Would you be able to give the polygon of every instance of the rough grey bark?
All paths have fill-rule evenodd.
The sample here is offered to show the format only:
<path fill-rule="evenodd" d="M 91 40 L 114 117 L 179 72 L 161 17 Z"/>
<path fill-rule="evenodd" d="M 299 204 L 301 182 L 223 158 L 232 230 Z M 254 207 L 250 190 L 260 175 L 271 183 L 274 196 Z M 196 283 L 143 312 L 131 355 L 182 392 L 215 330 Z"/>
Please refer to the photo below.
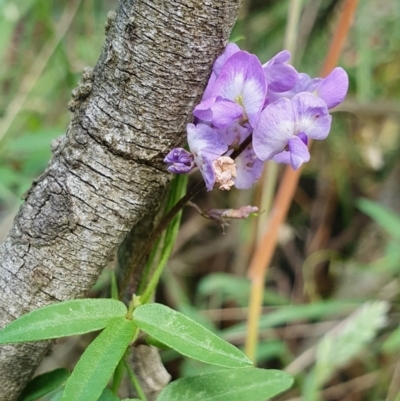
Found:
<path fill-rule="evenodd" d="M 213 61 L 225 45 L 236 16 L 240 0 L 121 0 L 116 13 L 110 13 L 106 29 L 106 40 L 99 60 L 94 70 L 86 69 L 69 105 L 73 115 L 66 134 L 53 144 L 53 156 L 44 174 L 33 184 L 8 236 L 0 246 L 0 327 L 31 310 L 53 302 L 85 296 L 129 230 L 145 216 L 157 209 L 170 178 L 161 160 L 170 148 L 180 145 L 184 142 L 184 127 L 190 118 L 192 109 L 205 86 Z M 0 349 L 0 401 L 13 401 L 49 347 L 48 342 L 14 346 L 5 346 Z"/>

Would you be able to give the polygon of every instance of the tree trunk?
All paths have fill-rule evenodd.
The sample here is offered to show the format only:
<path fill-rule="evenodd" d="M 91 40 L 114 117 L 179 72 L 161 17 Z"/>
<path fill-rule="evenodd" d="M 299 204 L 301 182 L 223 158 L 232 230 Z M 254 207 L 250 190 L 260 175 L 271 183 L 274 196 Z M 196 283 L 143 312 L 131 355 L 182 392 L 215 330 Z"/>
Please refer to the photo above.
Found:
<path fill-rule="evenodd" d="M 73 115 L 66 134 L 53 144 L 53 156 L 45 172 L 32 186 L 7 238 L 0 246 L 0 328 L 28 311 L 54 302 L 85 296 L 129 230 L 145 216 L 156 212 L 170 178 L 162 161 L 167 152 L 185 142 L 185 124 L 190 121 L 192 110 L 206 84 L 212 63 L 226 44 L 241 0 L 120 0 L 116 14 L 110 12 L 106 27 L 106 38 L 102 53 L 94 70 L 86 69 L 69 105 Z M 15 399 L 50 346 L 48 342 L 0 347 L 0 401 L 11 401 Z"/>

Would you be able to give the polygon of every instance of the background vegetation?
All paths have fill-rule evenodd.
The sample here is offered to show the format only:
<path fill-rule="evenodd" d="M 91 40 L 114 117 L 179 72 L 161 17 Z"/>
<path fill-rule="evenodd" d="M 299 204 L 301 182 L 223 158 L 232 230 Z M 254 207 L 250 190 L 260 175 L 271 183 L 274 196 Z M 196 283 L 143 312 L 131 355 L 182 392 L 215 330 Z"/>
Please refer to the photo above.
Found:
<path fill-rule="evenodd" d="M 263 298 L 263 313 L 259 323 L 259 341 L 256 354 L 258 367 L 285 369 L 296 377 L 296 385 L 278 400 L 349 400 L 388 401 L 400 400 L 400 281 L 400 161 L 399 157 L 400 83 L 400 3 L 396 0 L 361 0 L 340 63 L 350 75 L 350 93 L 345 103 L 335 112 L 332 131 L 327 141 L 313 144 L 311 162 L 305 167 L 285 225 L 280 229 L 279 244 L 269 268 Z M 0 5 L 0 82 L 2 95 L 0 102 L 0 239 L 4 238 L 25 192 L 34 178 L 41 174 L 49 160 L 51 140 L 64 133 L 69 122 L 68 101 L 84 66 L 94 66 L 104 39 L 104 25 L 108 11 L 115 9 L 117 1 L 71 0 L 1 0 Z M 259 205 L 264 212 L 259 217 L 233 223 L 222 232 L 221 227 L 199 216 L 194 209 L 185 209 L 183 222 L 175 250 L 156 298 L 199 321 L 239 347 L 244 347 L 249 298 L 252 289 L 247 270 L 255 247 L 265 226 L 274 186 L 274 166 L 268 165 L 262 183 L 251 191 L 215 192 L 201 195 L 195 202 L 203 209 L 237 207 L 249 204 Z M 292 46 L 295 67 L 313 76 L 318 76 L 344 2 L 335 0 L 273 1 L 247 0 L 231 37 L 244 49 L 256 53 L 264 63 L 286 45 Z M 55 353 L 43 362 L 40 372 L 62 366 L 72 368 L 89 339 L 84 337 L 61 341 Z M 171 351 L 164 351 L 162 357 L 173 379 L 213 368 L 185 359 Z M 93 296 L 107 293 L 111 264 L 93 290 Z M 288 9 L 301 5 L 298 21 L 288 19 Z M 295 42 L 288 40 L 290 28 L 296 27 Z M 201 178 L 192 174 L 189 186 Z"/>

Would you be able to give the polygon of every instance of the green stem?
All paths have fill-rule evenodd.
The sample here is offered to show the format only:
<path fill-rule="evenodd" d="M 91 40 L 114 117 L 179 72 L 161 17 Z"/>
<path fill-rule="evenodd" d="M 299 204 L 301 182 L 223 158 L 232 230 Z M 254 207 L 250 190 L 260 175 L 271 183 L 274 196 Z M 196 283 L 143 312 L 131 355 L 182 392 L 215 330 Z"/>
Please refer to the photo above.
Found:
<path fill-rule="evenodd" d="M 125 369 L 126 365 L 126 360 L 132 348 L 128 347 L 125 352 L 124 355 L 119 362 L 114 373 L 112 380 L 111 388 L 112 392 L 116 395 L 117 394 L 123 378 L 124 376 Z M 134 343 L 138 337 L 140 332 L 140 328 L 136 328 L 132 338 L 131 343 Z"/>
<path fill-rule="evenodd" d="M 125 360 L 124 359 L 125 366 L 127 370 L 128 374 L 129 377 L 141 401 L 147 401 L 147 399 L 143 390 L 136 376 L 128 362 Z"/>
<path fill-rule="evenodd" d="M 129 283 L 129 279 L 131 275 L 143 262 L 146 257 L 150 253 L 153 246 L 157 239 L 168 226 L 179 212 L 183 209 L 184 206 L 205 188 L 204 181 L 201 181 L 192 188 L 176 203 L 162 219 L 156 228 L 144 244 L 139 256 L 126 270 L 122 282 L 120 290 L 120 298 L 121 300 Z M 252 141 L 252 135 L 250 134 L 230 156 L 233 159 L 239 156 L 247 147 Z"/>
<path fill-rule="evenodd" d="M 112 381 L 111 390 L 116 396 L 124 376 L 125 367 L 124 365 L 125 355 L 124 358 L 122 358 L 118 364 L 116 369 L 115 370 Z"/>
<path fill-rule="evenodd" d="M 151 298 L 156 288 L 163 271 L 165 267 L 172 252 L 173 246 L 175 241 L 169 243 L 166 235 L 166 243 L 163 249 L 162 254 L 158 263 L 157 267 L 152 276 L 149 283 L 146 288 L 143 294 L 140 298 L 142 304 L 147 303 Z M 177 227 L 176 231 L 177 234 L 179 226 L 180 219 L 176 219 L 179 221 L 173 225 Z M 169 237 L 172 239 L 177 236 L 171 235 Z"/>
<path fill-rule="evenodd" d="M 152 249 L 140 280 L 137 291 L 137 294 L 142 294 L 147 283 L 151 268 L 153 265 L 156 258 L 157 252 L 159 248 L 160 244 L 162 240 L 162 236 L 160 236 L 155 242 Z"/>
<path fill-rule="evenodd" d="M 181 210 L 174 218 L 168 227 L 165 234 L 163 247 L 158 264 L 143 294 L 140 298 L 141 304 L 147 303 L 151 298 L 156 288 L 163 271 L 166 265 L 173 250 L 179 230 L 181 217 Z M 187 180 L 187 176 L 181 176 L 177 182 L 176 189 L 175 187 L 174 195 L 178 195 L 180 197 L 186 188 Z M 170 207 L 176 201 L 170 203 L 166 206 Z"/>

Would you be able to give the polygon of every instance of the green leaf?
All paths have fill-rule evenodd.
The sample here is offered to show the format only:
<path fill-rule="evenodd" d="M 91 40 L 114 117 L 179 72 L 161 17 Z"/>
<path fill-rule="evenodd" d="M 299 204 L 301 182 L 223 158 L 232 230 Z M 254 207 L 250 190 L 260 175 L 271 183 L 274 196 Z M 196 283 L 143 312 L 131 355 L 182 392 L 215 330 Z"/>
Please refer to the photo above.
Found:
<path fill-rule="evenodd" d="M 251 286 L 250 280 L 244 277 L 239 277 L 231 274 L 220 272 L 213 273 L 202 278 L 198 286 L 198 295 L 203 298 L 212 296 L 216 294 L 221 298 L 221 301 L 233 299 L 241 305 L 247 304 Z"/>
<path fill-rule="evenodd" d="M 102 393 L 98 401 L 121 401 L 120 398 L 113 394 L 113 393 L 109 388 L 105 388 Z M 59 391 L 50 401 L 61 401 L 61 398 L 63 394 L 63 391 Z M 142 400 L 132 399 L 126 399 L 122 401 L 140 401 Z"/>
<path fill-rule="evenodd" d="M 233 401 L 264 401 L 290 388 L 293 383 L 293 378 L 283 371 L 273 370 L 266 370 L 254 368 L 243 368 L 239 369 L 230 369 L 206 373 L 176 380 L 165 387 L 158 397 L 157 401 Z"/>
<path fill-rule="evenodd" d="M 398 214 L 379 204 L 366 199 L 358 199 L 357 204 L 360 210 L 366 214 L 382 227 L 392 236 L 397 239 L 400 239 L 400 218 Z"/>
<path fill-rule="evenodd" d="M 102 393 L 120 360 L 123 356 L 129 344 L 133 338 L 134 332 L 136 327 L 133 321 L 122 318 L 116 318 L 108 324 L 104 331 L 89 345 L 81 357 L 66 384 L 63 396 L 62 401 L 97 401 Z"/>
<path fill-rule="evenodd" d="M 120 401 L 120 398 L 115 395 L 109 388 L 105 388 L 103 391 L 103 392 L 98 400 L 99 401 Z"/>
<path fill-rule="evenodd" d="M 19 396 L 18 401 L 31 401 L 36 400 L 39 398 L 56 390 L 64 384 L 69 376 L 69 370 L 62 368 L 41 374 L 30 381 Z"/>
<path fill-rule="evenodd" d="M 213 322 L 200 312 L 196 307 L 192 306 L 189 297 L 183 287 L 181 282 L 179 282 L 173 273 L 166 269 L 163 273 L 163 279 L 169 291 L 172 300 L 178 311 L 182 313 L 203 326 L 216 334 L 217 330 Z"/>
<path fill-rule="evenodd" d="M 182 378 L 210 372 L 220 371 L 222 367 L 215 365 L 206 364 L 197 360 L 192 359 L 188 358 L 185 358 L 180 365 L 180 377 Z"/>
<path fill-rule="evenodd" d="M 259 329 L 263 330 L 278 326 L 278 325 L 287 324 L 294 321 L 312 319 L 316 319 L 324 317 L 328 315 L 337 315 L 356 309 L 359 304 L 353 303 L 345 303 L 341 301 L 324 301 L 310 304 L 300 305 L 290 305 L 277 308 L 277 310 L 261 316 L 259 320 Z M 223 335 L 225 339 L 235 338 L 243 333 L 247 330 L 247 323 L 239 323 L 223 331 Z"/>
<path fill-rule="evenodd" d="M 125 369 L 124 358 L 122 358 L 118 364 L 114 372 L 112 380 L 111 389 L 113 393 L 117 393 L 122 381 L 125 374 Z"/>
<path fill-rule="evenodd" d="M 160 304 L 146 304 L 138 307 L 133 314 L 133 318 L 138 327 L 156 339 L 184 355 L 204 362 L 221 366 L 232 367 L 242 367 L 251 366 L 252 362 L 239 350 L 235 347 L 214 334 L 199 324 L 180 313 Z"/>
<path fill-rule="evenodd" d="M 285 356 L 291 355 L 283 342 L 276 340 L 272 340 L 270 339 L 266 341 L 258 344 L 256 352 L 256 365 L 260 365 L 267 360 L 273 358 L 280 358 L 282 361 Z M 202 373 L 220 370 L 220 367 L 213 365 L 209 365 L 199 361 L 187 358 L 181 363 L 180 368 L 180 377 L 184 377 L 196 375 Z M 163 352 L 163 357 L 165 354 Z"/>
<path fill-rule="evenodd" d="M 127 311 L 126 307 L 122 302 L 109 299 L 80 299 L 53 304 L 33 311 L 25 315 L 14 321 L 0 331 L 0 344 L 34 341 L 61 337 L 86 333 L 102 329 L 115 317 L 124 316 Z"/>
<path fill-rule="evenodd" d="M 144 338 L 144 342 L 148 345 L 156 347 L 162 350 L 169 350 L 172 349 L 165 344 L 152 337 L 148 335 L 147 334 Z"/>
<path fill-rule="evenodd" d="M 50 400 L 51 401 L 61 401 L 61 400 L 63 393 L 63 389 L 59 391 L 54 395 L 53 396 Z"/>
<path fill-rule="evenodd" d="M 387 302 L 383 301 L 374 301 L 365 303 L 336 328 L 325 335 L 323 339 L 318 343 L 315 357 L 316 361 L 315 368 L 315 375 L 314 379 L 318 387 L 321 387 L 336 371 L 347 363 L 359 353 L 376 335 L 379 330 L 386 325 L 386 316 L 389 306 Z"/>
<path fill-rule="evenodd" d="M 383 351 L 386 353 L 390 353 L 397 352 L 400 348 L 400 325 L 398 328 L 393 331 L 383 344 Z"/>
<path fill-rule="evenodd" d="M 206 276 L 201 280 L 198 286 L 198 296 L 202 298 L 208 297 L 217 294 L 221 301 L 222 302 L 226 300 L 233 300 L 240 305 L 244 306 L 247 305 L 251 288 L 251 284 L 250 280 L 244 277 L 239 277 L 228 273 L 216 272 L 218 273 L 213 273 Z M 281 305 L 290 304 L 289 300 L 271 291 L 266 290 L 264 293 L 264 301 L 269 304 L 276 305 Z"/>
<path fill-rule="evenodd" d="M 117 300 L 118 300 L 118 295 L 119 291 L 118 290 L 118 286 L 115 272 L 112 272 L 111 277 L 111 298 Z"/>

